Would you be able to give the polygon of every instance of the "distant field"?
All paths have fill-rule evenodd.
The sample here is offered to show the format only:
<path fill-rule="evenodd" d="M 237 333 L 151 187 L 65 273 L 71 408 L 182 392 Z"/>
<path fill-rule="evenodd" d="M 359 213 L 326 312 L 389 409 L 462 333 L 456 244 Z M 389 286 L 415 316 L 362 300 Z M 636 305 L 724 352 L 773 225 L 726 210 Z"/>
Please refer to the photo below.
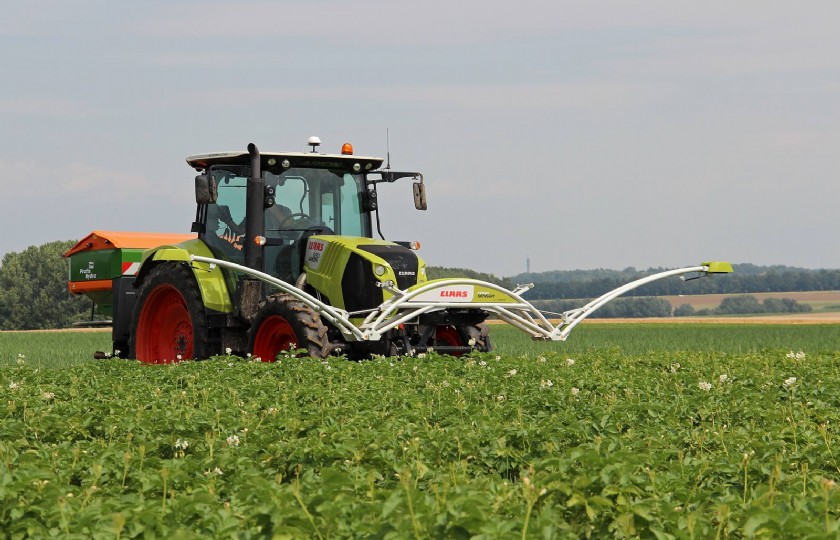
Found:
<path fill-rule="evenodd" d="M 816 324 L 840 324 L 840 311 L 832 312 L 818 312 L 787 314 L 772 314 L 725 316 L 666 317 L 632 318 L 621 318 L 587 319 L 585 324 L 648 323 L 689 324 L 723 324 L 727 325 L 748 324 L 789 325 Z"/>
<path fill-rule="evenodd" d="M 496 353 L 506 355 L 524 355 L 537 356 L 552 353 L 564 355 L 609 351 L 617 351 L 630 355 L 643 355 L 651 351 L 694 351 L 740 353 L 769 350 L 840 351 L 840 314 L 811 314 L 745 317 L 693 317 L 653 319 L 589 319 L 576 328 L 565 342 L 551 342 L 533 341 L 525 334 L 505 324 L 492 324 L 491 336 Z M 0 332 L 0 365 L 15 365 L 21 354 L 28 365 L 47 368 L 66 367 L 93 361 L 93 351 L 111 351 L 110 331 L 106 329 L 88 330 L 13 332 Z"/>
<path fill-rule="evenodd" d="M 789 298 L 801 303 L 811 305 L 815 312 L 840 312 L 840 291 L 808 291 L 804 292 L 783 292 L 761 293 L 748 293 L 761 301 L 770 298 Z M 684 305 L 690 305 L 697 309 L 714 308 L 718 306 L 724 298 L 736 295 L 730 294 L 713 294 L 709 295 L 690 295 L 666 296 L 660 297 L 669 301 L 675 308 Z"/>

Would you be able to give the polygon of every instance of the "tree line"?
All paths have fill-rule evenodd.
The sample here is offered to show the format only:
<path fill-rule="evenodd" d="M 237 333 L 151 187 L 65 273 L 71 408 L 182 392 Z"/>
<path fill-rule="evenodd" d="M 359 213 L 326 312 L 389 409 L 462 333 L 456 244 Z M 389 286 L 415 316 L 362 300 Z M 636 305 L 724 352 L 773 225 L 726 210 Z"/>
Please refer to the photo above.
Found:
<path fill-rule="evenodd" d="M 808 304 L 803 304 L 793 299 L 787 298 L 767 298 L 763 301 L 759 301 L 754 295 L 739 295 L 723 298 L 718 308 L 706 308 L 697 310 L 690 304 L 682 305 L 674 309 L 674 316 L 735 315 L 768 313 L 775 314 L 796 313 L 813 312 L 813 307 Z"/>
<path fill-rule="evenodd" d="M 814 307 L 788 298 L 769 298 L 761 302 L 753 295 L 738 295 L 724 298 L 718 308 L 706 308 L 697 310 L 690 304 L 681 305 L 676 308 L 667 300 L 661 297 L 619 298 L 601 307 L 592 314 L 589 318 L 634 318 L 659 317 L 749 315 L 767 313 L 778 314 L 812 312 Z M 586 305 L 587 300 L 574 300 L 554 299 L 552 300 L 536 300 L 532 303 L 539 309 L 550 314 L 558 315 Z"/>
<path fill-rule="evenodd" d="M 629 296 L 607 304 L 594 313 L 592 317 L 663 317 L 696 314 L 784 313 L 809 310 L 810 306 L 801 304 L 789 299 L 767 299 L 761 304 L 753 297 L 726 298 L 714 313 L 703 310 L 692 312 L 690 306 L 674 309 L 666 299 L 652 297 L 667 295 L 718 294 L 827 290 L 840 290 L 840 270 L 811 270 L 781 266 L 766 267 L 744 264 L 735 266 L 735 273 L 684 282 L 675 278 L 654 282 L 632 291 Z M 67 289 L 68 262 L 61 255 L 76 243 L 70 240 L 52 242 L 38 246 L 31 246 L 23 251 L 5 253 L 0 264 L 0 330 L 45 329 L 66 327 L 89 318 L 92 306 L 90 300 L 80 295 L 71 295 Z M 588 298 L 595 298 L 625 283 L 664 270 L 658 267 L 639 272 L 632 267 L 621 270 L 579 270 L 526 274 L 505 278 L 467 269 L 427 267 L 429 279 L 449 277 L 466 277 L 488 281 L 512 289 L 518 283 L 534 282 L 539 284 L 523 295 L 540 308 L 550 312 L 560 313 L 582 306 Z"/>
<path fill-rule="evenodd" d="M 629 293 L 630 296 L 655 296 L 717 294 L 742 294 L 774 292 L 840 290 L 840 270 L 813 270 L 789 268 L 783 269 L 773 269 L 760 273 L 747 272 L 739 273 L 739 265 L 735 265 L 735 272 L 731 274 L 717 274 L 693 280 L 685 281 L 675 278 L 656 281 L 640 287 Z M 664 269 L 651 269 L 641 272 L 624 272 L 608 275 L 597 273 L 591 278 L 586 277 L 570 281 L 543 281 L 523 295 L 530 300 L 595 298 L 626 283 L 663 270 Z"/>
<path fill-rule="evenodd" d="M 52 242 L 38 246 L 32 246 L 21 252 L 9 252 L 4 255 L 0 267 L 0 330 L 52 329 L 66 327 L 89 317 L 92 304 L 86 297 L 71 295 L 67 289 L 68 263 L 63 257 L 63 253 L 75 245 L 75 240 Z"/>

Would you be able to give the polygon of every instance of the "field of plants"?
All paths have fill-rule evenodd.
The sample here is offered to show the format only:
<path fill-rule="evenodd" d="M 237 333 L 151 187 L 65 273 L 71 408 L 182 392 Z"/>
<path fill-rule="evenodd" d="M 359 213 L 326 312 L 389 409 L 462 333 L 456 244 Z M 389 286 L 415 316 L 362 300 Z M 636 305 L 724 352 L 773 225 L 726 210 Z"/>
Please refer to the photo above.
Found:
<path fill-rule="evenodd" d="M 108 350 L 108 333 L 0 333 L 0 538 L 219 538 L 742 538 L 836 538 L 840 532 L 840 325 L 584 324 L 563 344 L 533 343 L 504 327 L 492 328 L 497 351 L 458 358 L 430 354 L 416 358 L 384 358 L 363 362 L 286 357 L 270 365 L 229 356 L 168 366 L 146 366 L 123 360 L 90 361 L 92 350 Z"/>

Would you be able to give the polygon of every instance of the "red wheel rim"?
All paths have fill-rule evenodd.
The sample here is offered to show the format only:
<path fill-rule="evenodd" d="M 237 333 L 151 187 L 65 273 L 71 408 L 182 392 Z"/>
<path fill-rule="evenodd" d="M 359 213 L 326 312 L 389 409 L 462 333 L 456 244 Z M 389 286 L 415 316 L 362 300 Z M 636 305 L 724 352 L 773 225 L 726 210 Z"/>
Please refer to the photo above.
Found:
<path fill-rule="evenodd" d="M 140 315 L 136 332 L 136 358 L 142 362 L 153 363 L 165 363 L 176 362 L 193 357 L 193 324 L 185 300 L 176 287 L 164 284 L 155 288 L 146 300 Z"/>
<path fill-rule="evenodd" d="M 255 337 L 252 354 L 260 359 L 264 362 L 272 362 L 276 360 L 277 355 L 284 351 L 298 348 L 297 338 L 291 326 L 286 319 L 278 315 L 272 315 L 263 320 L 258 329 Z"/>
<path fill-rule="evenodd" d="M 464 341 L 458 331 L 453 326 L 437 326 L 436 331 L 436 344 L 442 346 L 447 346 L 456 347 L 464 345 Z M 453 356 L 461 356 L 463 352 L 451 352 L 446 354 Z"/>

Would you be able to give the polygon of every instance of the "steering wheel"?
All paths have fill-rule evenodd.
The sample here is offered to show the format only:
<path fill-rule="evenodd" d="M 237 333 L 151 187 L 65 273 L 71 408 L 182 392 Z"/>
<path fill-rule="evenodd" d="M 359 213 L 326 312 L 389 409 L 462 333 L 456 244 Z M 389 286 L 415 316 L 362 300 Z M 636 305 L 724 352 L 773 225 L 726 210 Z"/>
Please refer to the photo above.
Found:
<path fill-rule="evenodd" d="M 297 212 L 299 213 L 294 213 L 288 216 L 278 225 L 278 229 L 282 230 L 286 228 L 286 224 L 291 220 L 297 219 L 304 223 L 304 227 L 294 227 L 297 228 L 308 228 L 316 223 L 310 218 L 308 214 L 301 212 Z"/>

